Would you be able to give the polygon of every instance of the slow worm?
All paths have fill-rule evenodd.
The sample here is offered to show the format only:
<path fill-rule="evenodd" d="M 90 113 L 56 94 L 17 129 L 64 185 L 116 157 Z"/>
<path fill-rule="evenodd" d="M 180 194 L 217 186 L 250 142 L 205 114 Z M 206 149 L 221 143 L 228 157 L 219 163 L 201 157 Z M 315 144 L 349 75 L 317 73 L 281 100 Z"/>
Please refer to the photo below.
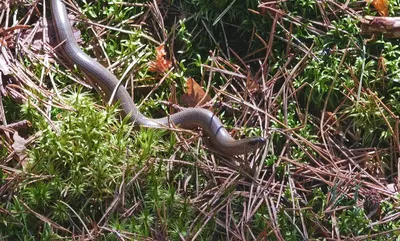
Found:
<path fill-rule="evenodd" d="M 265 144 L 265 139 L 261 137 L 254 137 L 235 140 L 224 127 L 220 120 L 211 112 L 205 109 L 199 108 L 187 108 L 180 112 L 162 118 L 156 119 L 149 118 L 145 116 L 140 112 L 126 89 L 122 86 L 118 84 L 118 79 L 109 71 L 99 63 L 84 53 L 80 48 L 76 41 L 72 31 L 67 13 L 66 7 L 62 0 L 51 0 L 51 7 L 52 19 L 56 32 L 58 42 L 62 43 L 60 47 L 62 56 L 71 64 L 74 64 L 90 78 L 101 90 L 106 97 L 110 98 L 115 89 L 114 101 L 119 103 L 124 115 L 129 115 L 130 120 L 137 126 L 144 126 L 152 128 L 161 128 L 172 124 L 184 128 L 188 128 L 201 127 L 209 137 L 213 146 L 219 151 L 229 155 L 241 155 L 255 150 L 261 147 Z"/>

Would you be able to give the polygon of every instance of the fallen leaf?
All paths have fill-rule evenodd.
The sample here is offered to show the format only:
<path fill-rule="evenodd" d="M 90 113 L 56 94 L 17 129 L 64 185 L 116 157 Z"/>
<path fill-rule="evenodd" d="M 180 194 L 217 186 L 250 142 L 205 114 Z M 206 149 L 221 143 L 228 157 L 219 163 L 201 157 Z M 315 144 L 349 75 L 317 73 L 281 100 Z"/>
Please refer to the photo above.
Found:
<path fill-rule="evenodd" d="M 4 76 L 5 75 L 10 75 L 11 73 L 10 68 L 9 70 L 9 66 L 6 60 L 3 55 L 0 55 L 0 72 L 2 72 Z M 0 45 L 1 47 L 1 43 Z"/>
<path fill-rule="evenodd" d="M 367 2 L 373 5 L 381 16 L 388 16 L 388 0 L 367 0 Z"/>
<path fill-rule="evenodd" d="M 27 25 L 17 25 L 7 28 L 1 28 L 0 26 L 0 46 L 5 46 L 9 47 L 14 46 L 15 43 L 13 34 L 14 34 L 15 31 L 23 29 L 28 29 L 31 27 Z"/>
<path fill-rule="evenodd" d="M 202 87 L 192 78 L 188 78 L 187 82 L 186 93 L 181 96 L 181 102 L 185 104 L 186 106 L 190 107 L 194 107 L 198 105 L 202 105 L 211 100 L 211 97 L 207 95 L 206 94 Z"/>
<path fill-rule="evenodd" d="M 260 86 L 256 81 L 249 77 L 248 78 L 246 82 L 247 90 L 248 91 L 253 94 L 259 92 L 260 90 Z"/>
<path fill-rule="evenodd" d="M 26 145 L 27 141 L 24 138 L 20 137 L 17 131 L 15 131 L 13 136 L 14 142 L 12 145 L 13 148 L 18 158 L 18 161 L 23 161 L 27 155 L 26 152 Z"/>
<path fill-rule="evenodd" d="M 165 59 L 166 53 L 165 49 L 163 44 L 156 48 L 156 57 L 155 61 L 150 62 L 150 64 L 149 71 L 154 72 L 162 73 L 166 72 L 170 69 L 172 65 L 171 61 Z"/>
<path fill-rule="evenodd" d="M 397 186 L 393 183 L 389 184 L 386 185 L 387 190 L 388 190 L 393 193 L 397 192 Z"/>
<path fill-rule="evenodd" d="M 324 113 L 324 117 L 325 123 L 323 123 L 331 126 L 335 124 L 337 125 L 338 123 L 337 124 L 337 119 L 334 113 L 327 111 Z"/>

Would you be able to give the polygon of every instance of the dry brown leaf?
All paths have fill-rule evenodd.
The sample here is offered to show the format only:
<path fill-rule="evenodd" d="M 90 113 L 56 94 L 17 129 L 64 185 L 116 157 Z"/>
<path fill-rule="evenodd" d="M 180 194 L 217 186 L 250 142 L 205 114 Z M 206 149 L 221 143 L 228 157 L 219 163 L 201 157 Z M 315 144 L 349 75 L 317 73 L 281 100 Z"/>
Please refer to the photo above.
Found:
<path fill-rule="evenodd" d="M 12 145 L 13 148 L 17 156 L 19 162 L 24 161 L 27 155 L 26 152 L 26 146 L 27 140 L 23 138 L 20 136 L 19 135 L 17 131 L 15 131 L 13 136 L 14 142 Z M 26 163 L 21 163 L 24 164 Z"/>
<path fill-rule="evenodd" d="M 202 87 L 192 78 L 188 78 L 187 83 L 186 93 L 182 95 L 181 100 L 182 103 L 189 107 L 194 107 L 198 105 L 201 105 L 211 100 L 211 97 L 207 95 L 206 94 Z"/>
<path fill-rule="evenodd" d="M 335 124 L 338 125 L 337 120 L 337 119 L 334 113 L 327 111 L 324 113 L 324 117 L 325 123 L 326 124 L 331 126 Z"/>
<path fill-rule="evenodd" d="M 18 154 L 22 153 L 26 151 L 26 147 L 25 145 L 27 142 L 24 138 L 20 137 L 17 131 L 15 131 L 13 136 L 14 142 L 12 145 L 12 148 L 13 146 L 15 152 Z"/>
<path fill-rule="evenodd" d="M 8 28 L 4 28 L 0 27 L 0 46 L 5 46 L 9 47 L 9 48 L 15 44 L 14 37 L 13 35 L 15 31 L 23 29 L 28 29 L 31 27 L 27 25 L 17 25 Z"/>
<path fill-rule="evenodd" d="M 381 16 L 388 16 L 388 0 L 367 0 L 367 2 L 373 5 Z"/>
<path fill-rule="evenodd" d="M 259 92 L 260 90 L 260 86 L 256 81 L 249 77 L 248 77 L 246 85 L 247 85 L 247 91 L 249 91 L 249 92 L 254 94 L 255 93 Z"/>
<path fill-rule="evenodd" d="M 166 53 L 165 49 L 163 44 L 156 48 L 156 60 L 151 62 L 150 63 L 149 71 L 154 72 L 162 73 L 166 72 L 170 69 L 172 65 L 171 61 L 165 59 Z"/>

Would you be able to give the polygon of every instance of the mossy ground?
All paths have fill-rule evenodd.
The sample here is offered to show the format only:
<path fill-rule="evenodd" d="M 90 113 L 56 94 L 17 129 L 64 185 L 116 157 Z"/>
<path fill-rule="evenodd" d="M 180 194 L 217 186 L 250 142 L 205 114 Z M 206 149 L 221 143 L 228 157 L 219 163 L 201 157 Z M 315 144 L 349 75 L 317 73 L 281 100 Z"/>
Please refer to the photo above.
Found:
<path fill-rule="evenodd" d="M 83 40 L 78 43 L 90 55 L 106 66 L 125 84 L 143 113 L 153 117 L 164 116 L 186 105 L 178 100 L 186 91 L 186 78 L 193 77 L 212 99 L 205 106 L 210 106 L 236 138 L 261 135 L 267 139 L 267 144 L 257 152 L 241 157 L 227 157 L 207 148 L 206 139 L 194 132 L 170 130 L 134 129 L 132 124 L 118 116 L 118 106 L 109 107 L 85 82 L 85 78 L 79 70 L 64 65 L 63 57 L 56 54 L 50 40 L 55 37 L 51 28 L 42 30 L 51 20 L 41 1 L 24 5 L 3 3 L 0 33 L 6 65 L 2 65 L 2 142 L 0 170 L 0 238 L 6 240 L 45 240 L 76 239 L 125 240 L 318 240 L 326 239 L 391 240 L 399 237 L 398 195 L 392 192 L 390 186 L 397 185 L 399 149 L 400 82 L 400 52 L 398 39 L 364 35 L 360 32 L 359 17 L 378 14 L 369 4 L 352 1 L 319 1 L 311 0 L 272 2 L 251 0 L 181 0 L 159 2 L 78 1 L 72 14 L 79 21 L 74 32 Z M 170 71 L 156 73 L 149 71 L 149 63 L 155 59 L 157 46 L 165 44 L 168 60 L 173 61 Z M 390 16 L 399 15 L 399 2 L 389 1 Z M 381 207 L 374 215 L 364 202 Z M 18 143 L 26 147 L 25 153 L 17 152 Z M 1 31 L 13 25 L 20 26 L 14 31 Z M 14 134 L 16 130 L 26 141 L 18 141 Z M 22 25 L 21 19 L 28 19 L 29 30 Z"/>

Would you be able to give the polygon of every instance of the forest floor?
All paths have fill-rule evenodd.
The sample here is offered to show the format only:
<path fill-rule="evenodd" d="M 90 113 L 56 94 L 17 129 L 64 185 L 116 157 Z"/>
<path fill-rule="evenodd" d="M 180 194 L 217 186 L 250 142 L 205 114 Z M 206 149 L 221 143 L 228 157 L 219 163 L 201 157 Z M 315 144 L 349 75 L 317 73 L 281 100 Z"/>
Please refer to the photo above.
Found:
<path fill-rule="evenodd" d="M 398 240 L 400 236 L 399 184 L 400 140 L 400 58 L 398 18 L 400 7 L 398 2 L 381 0 L 365 1 L 310 0 L 292 1 L 221 0 L 119 1 L 103 1 L 67 0 L 69 17 L 80 48 L 110 70 L 127 89 L 143 114 L 155 118 L 181 111 L 185 107 L 202 107 L 215 112 L 234 139 L 262 136 L 267 142 L 261 148 L 242 156 L 230 156 L 216 151 L 199 129 L 183 130 L 176 126 L 163 129 L 135 128 L 128 120 L 119 115 L 118 104 L 109 106 L 94 89 L 80 69 L 67 63 L 59 49 L 54 30 L 48 1 L 7 1 L 0 2 L 0 128 L 1 138 L 0 161 L 0 240 L 306 240 Z"/>

